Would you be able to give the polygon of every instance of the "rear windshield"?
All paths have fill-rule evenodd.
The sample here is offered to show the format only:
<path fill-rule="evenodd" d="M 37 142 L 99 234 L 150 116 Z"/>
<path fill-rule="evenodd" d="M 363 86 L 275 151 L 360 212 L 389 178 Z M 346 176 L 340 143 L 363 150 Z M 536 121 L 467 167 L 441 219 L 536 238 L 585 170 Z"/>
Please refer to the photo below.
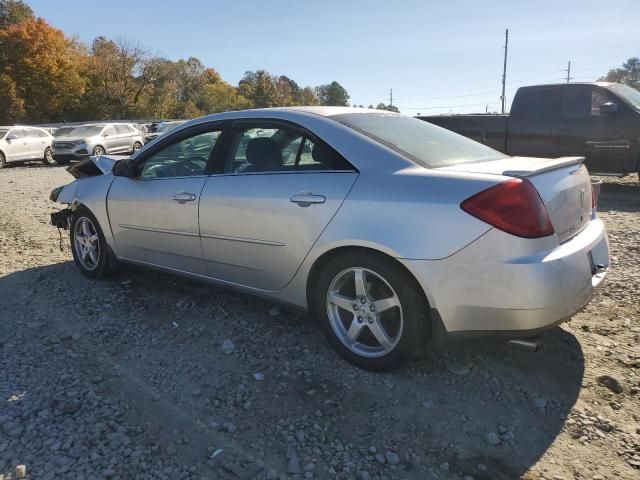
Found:
<path fill-rule="evenodd" d="M 435 168 L 507 158 L 504 154 L 457 134 L 424 121 L 410 117 L 387 112 L 365 112 L 334 115 L 330 118 L 386 146 L 417 164 L 426 168 Z"/>
<path fill-rule="evenodd" d="M 640 110 L 640 92 L 628 86 L 624 85 L 609 85 L 608 88 L 631 104 L 634 108 Z"/>

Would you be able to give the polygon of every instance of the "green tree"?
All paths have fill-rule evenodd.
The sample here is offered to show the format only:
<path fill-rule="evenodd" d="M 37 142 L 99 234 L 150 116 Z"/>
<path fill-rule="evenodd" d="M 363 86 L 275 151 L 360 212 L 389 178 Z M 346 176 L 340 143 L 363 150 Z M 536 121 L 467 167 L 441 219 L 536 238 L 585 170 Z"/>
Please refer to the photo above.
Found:
<path fill-rule="evenodd" d="M 383 103 L 379 103 L 375 108 L 379 110 L 384 110 L 398 113 L 400 112 L 399 109 L 395 106 L 391 105 L 387 105 Z"/>
<path fill-rule="evenodd" d="M 33 10 L 24 2 L 20 0 L 0 0 L 0 30 L 4 29 L 10 26 L 21 23 L 27 20 L 34 20 Z"/>
<path fill-rule="evenodd" d="M 240 94 L 251 102 L 254 107 L 261 108 L 278 106 L 278 93 L 275 80 L 273 76 L 264 70 L 258 70 L 256 71 L 247 71 L 240 81 L 238 89 Z"/>
<path fill-rule="evenodd" d="M 300 90 L 298 97 L 298 104 L 305 106 L 313 106 L 319 104 L 319 100 L 313 88 L 309 87 L 305 87 Z"/>
<path fill-rule="evenodd" d="M 221 80 L 214 83 L 209 83 L 205 85 L 202 92 L 197 106 L 206 114 L 228 111 L 245 109 L 251 106 L 250 101 L 238 94 L 238 89 Z"/>
<path fill-rule="evenodd" d="M 636 89 L 640 89 L 640 58 L 636 57 L 632 57 L 622 64 L 622 68 L 610 69 L 607 75 L 598 80 L 602 81 L 615 82 L 624 84 Z"/>
<path fill-rule="evenodd" d="M 346 89 L 334 80 L 332 83 L 323 85 L 316 87 L 316 92 L 320 105 L 331 106 L 348 106 L 349 96 Z"/>

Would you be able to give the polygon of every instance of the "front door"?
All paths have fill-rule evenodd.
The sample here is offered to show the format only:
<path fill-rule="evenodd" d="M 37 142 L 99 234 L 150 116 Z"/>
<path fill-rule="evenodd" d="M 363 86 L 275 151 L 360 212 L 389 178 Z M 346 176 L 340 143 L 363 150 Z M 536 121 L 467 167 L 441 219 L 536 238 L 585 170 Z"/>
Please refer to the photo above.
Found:
<path fill-rule="evenodd" d="M 636 157 L 630 154 L 632 143 L 629 139 L 626 111 L 628 107 L 604 88 L 592 85 L 568 85 L 563 89 L 561 113 L 554 130 L 554 144 L 559 156 L 584 156 L 586 165 L 591 173 L 629 173 L 635 170 Z M 618 109 L 614 112 L 608 112 L 601 107 L 607 103 L 615 103 Z"/>
<path fill-rule="evenodd" d="M 111 227 L 120 256 L 126 258 L 181 271 L 205 275 L 207 271 L 203 260 L 198 221 L 198 207 L 207 172 L 207 166 L 221 132 L 220 129 L 211 129 L 161 148 L 142 160 L 138 167 L 137 178 L 115 177 L 108 195 L 108 210 Z M 196 156 L 187 146 L 196 141 L 209 147 L 201 149 Z"/>
<path fill-rule="evenodd" d="M 288 126 L 241 122 L 235 129 L 223 170 L 208 178 L 203 191 L 200 206 L 200 227 L 203 251 L 211 277 L 264 290 L 276 290 L 284 287 L 293 277 L 317 239 L 341 205 L 357 176 L 356 170 L 334 151 L 310 134 Z"/>
<path fill-rule="evenodd" d="M 5 137 L 5 140 L 7 145 L 5 149 L 6 157 L 7 161 L 25 160 L 29 158 L 29 148 L 28 141 L 25 135 L 23 128 L 12 128 Z"/>

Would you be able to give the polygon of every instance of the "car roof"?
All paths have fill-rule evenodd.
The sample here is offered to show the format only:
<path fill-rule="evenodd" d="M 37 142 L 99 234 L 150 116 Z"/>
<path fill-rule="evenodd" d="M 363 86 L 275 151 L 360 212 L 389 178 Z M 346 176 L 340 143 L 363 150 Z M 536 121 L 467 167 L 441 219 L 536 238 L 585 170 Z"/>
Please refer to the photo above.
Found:
<path fill-rule="evenodd" d="M 559 86 L 566 87 L 569 85 L 594 85 L 603 87 L 607 87 L 611 86 L 620 85 L 620 84 L 616 82 L 611 82 L 597 81 L 595 82 L 571 82 L 569 83 L 565 82 L 561 82 L 544 84 L 528 85 L 520 88 L 544 87 L 553 86 Z"/>

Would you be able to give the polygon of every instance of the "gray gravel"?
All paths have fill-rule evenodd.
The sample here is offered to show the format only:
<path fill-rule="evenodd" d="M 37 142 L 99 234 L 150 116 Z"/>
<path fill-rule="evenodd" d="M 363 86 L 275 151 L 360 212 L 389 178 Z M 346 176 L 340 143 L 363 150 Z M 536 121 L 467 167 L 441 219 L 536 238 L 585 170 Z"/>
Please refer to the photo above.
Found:
<path fill-rule="evenodd" d="M 34 166 L 11 167 L 0 171 L 0 474 L 0 478 L 195 479 L 335 478 L 340 479 L 470 479 L 542 478 L 631 479 L 640 476 L 640 306 L 640 189 L 635 178 L 605 182 L 600 209 L 610 232 L 614 269 L 592 304 L 570 322 L 544 335 L 545 349 L 535 354 L 510 349 L 495 341 L 460 344 L 426 354 L 424 359 L 393 373 L 375 374 L 358 370 L 339 359 L 307 317 L 256 298 L 154 272 L 127 268 L 108 281 L 90 281 L 76 272 L 67 246 L 61 253 L 57 231 L 48 225 L 48 213 L 57 208 L 47 200 L 50 189 L 72 179 L 63 169 Z"/>

